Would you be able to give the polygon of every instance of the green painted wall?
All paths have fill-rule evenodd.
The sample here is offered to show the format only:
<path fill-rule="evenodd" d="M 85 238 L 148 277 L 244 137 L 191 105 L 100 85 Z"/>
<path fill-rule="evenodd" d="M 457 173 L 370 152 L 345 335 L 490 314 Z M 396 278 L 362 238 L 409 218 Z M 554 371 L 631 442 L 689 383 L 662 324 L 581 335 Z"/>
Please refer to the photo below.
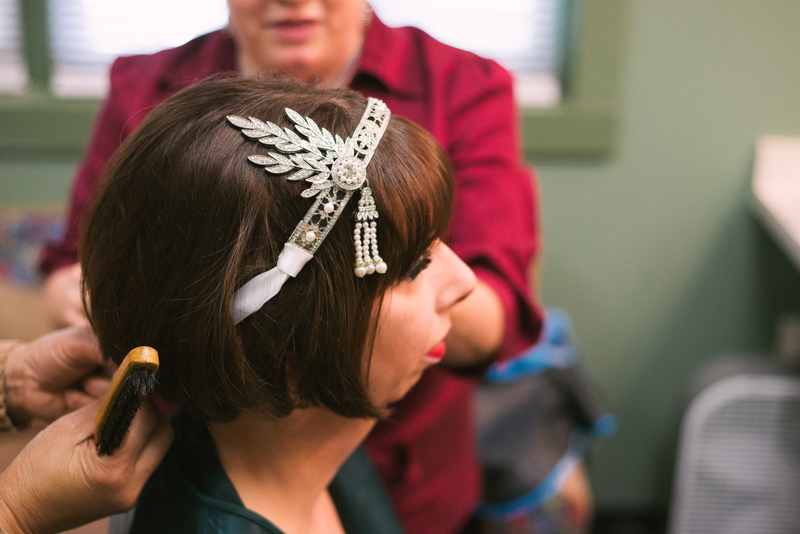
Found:
<path fill-rule="evenodd" d="M 614 153 L 603 160 L 536 160 L 541 183 L 545 245 L 541 294 L 545 303 L 565 308 L 571 313 L 590 367 L 620 419 L 620 432 L 593 448 L 590 471 L 600 508 L 636 508 L 665 506 L 669 498 L 672 461 L 685 384 L 692 371 L 713 355 L 733 351 L 767 350 L 772 345 L 774 317 L 784 309 L 800 310 L 800 277 L 749 215 L 746 209 L 755 138 L 763 134 L 800 134 L 800 3 L 795 0 L 630 0 L 618 136 Z M 75 160 L 69 157 L 47 159 L 31 153 L 19 154 L 0 152 L 0 204 L 64 201 Z"/>
<path fill-rule="evenodd" d="M 673 455 L 687 378 L 703 361 L 716 354 L 737 351 L 768 350 L 772 345 L 775 316 L 783 309 L 800 309 L 800 278 L 748 214 L 747 204 L 755 141 L 762 134 L 800 134 L 800 2 L 792 0 L 632 0 L 630 4 L 617 144 L 613 155 L 601 161 L 539 161 L 545 244 L 541 293 L 545 303 L 569 310 L 590 366 L 620 420 L 620 431 L 594 448 L 590 472 L 600 508 L 664 507 L 669 499 Z"/>
<path fill-rule="evenodd" d="M 38 158 L 29 155 L 25 157 L 3 154 L 0 158 L 0 205 L 37 204 L 63 204 L 67 199 L 72 176 L 76 163 L 68 159 L 56 159 Z"/>

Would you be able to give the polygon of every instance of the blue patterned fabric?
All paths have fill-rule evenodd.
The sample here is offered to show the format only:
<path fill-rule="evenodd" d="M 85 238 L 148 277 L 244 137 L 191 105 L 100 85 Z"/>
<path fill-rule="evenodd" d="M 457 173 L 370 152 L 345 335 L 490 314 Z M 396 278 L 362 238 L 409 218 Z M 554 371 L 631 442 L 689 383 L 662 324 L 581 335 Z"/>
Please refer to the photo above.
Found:
<path fill-rule="evenodd" d="M 64 224 L 63 215 L 52 211 L 31 209 L 31 210 L 12 209 L 0 211 L 0 278 L 16 285 L 30 287 L 37 286 L 41 281 L 37 268 L 37 261 L 41 249 L 46 242 L 53 241 L 59 238 L 63 232 Z"/>

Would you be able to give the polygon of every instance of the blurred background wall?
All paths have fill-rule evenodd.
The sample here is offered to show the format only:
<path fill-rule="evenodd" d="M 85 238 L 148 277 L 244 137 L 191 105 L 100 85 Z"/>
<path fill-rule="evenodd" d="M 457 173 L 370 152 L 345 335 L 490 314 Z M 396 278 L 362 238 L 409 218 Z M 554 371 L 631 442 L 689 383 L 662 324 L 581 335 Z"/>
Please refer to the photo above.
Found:
<path fill-rule="evenodd" d="M 594 445 L 589 471 L 600 509 L 652 509 L 665 507 L 669 498 L 673 456 L 686 383 L 693 370 L 712 356 L 737 351 L 768 351 L 773 347 L 776 316 L 787 311 L 800 311 L 800 277 L 747 211 L 755 139 L 763 134 L 800 135 L 800 2 L 789 0 L 675 0 L 667 2 L 638 0 L 629 2 L 619 125 L 614 153 L 603 161 L 536 160 L 542 192 L 545 245 L 540 293 L 545 303 L 569 310 L 589 364 L 621 422 L 617 434 Z"/>
<path fill-rule="evenodd" d="M 665 508 L 669 498 L 673 458 L 686 381 L 694 370 L 712 356 L 731 352 L 769 352 L 774 344 L 775 318 L 789 311 L 800 312 L 800 276 L 747 212 L 754 142 L 762 134 L 800 135 L 800 2 L 793 0 L 630 0 L 629 5 L 617 138 L 612 154 L 600 159 L 535 159 L 541 185 L 545 241 L 540 292 L 544 304 L 568 309 L 592 370 L 621 423 L 618 433 L 594 446 L 589 469 L 600 510 L 656 510 Z M 64 204 L 76 161 L 73 156 L 4 153 L 0 159 L 0 204 Z"/>
<path fill-rule="evenodd" d="M 48 154 L 31 155 L 27 154 L 22 158 L 11 155 L 4 155 L 0 160 L 0 190 L 3 194 L 0 198 L 0 205 L 29 205 L 44 204 L 61 206 L 67 201 L 76 160 L 66 159 Z"/>

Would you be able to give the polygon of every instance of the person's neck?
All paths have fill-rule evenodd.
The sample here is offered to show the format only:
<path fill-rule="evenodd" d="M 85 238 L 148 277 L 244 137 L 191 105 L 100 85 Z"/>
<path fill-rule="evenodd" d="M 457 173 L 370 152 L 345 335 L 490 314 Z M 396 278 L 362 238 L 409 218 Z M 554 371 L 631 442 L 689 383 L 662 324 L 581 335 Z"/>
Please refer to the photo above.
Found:
<path fill-rule="evenodd" d="M 282 420 L 264 420 L 245 413 L 230 423 L 213 423 L 209 425 L 222 466 L 236 489 L 245 506 L 268 519 L 287 534 L 296 534 L 316 532 L 334 532 L 329 522 L 332 518 L 338 523 L 327 489 L 341 466 L 364 439 L 375 424 L 373 420 L 343 418 L 324 408 L 297 409 Z"/>
<path fill-rule="evenodd" d="M 266 67 L 260 68 L 251 60 L 243 54 L 237 54 L 237 68 L 240 73 L 245 76 L 252 77 L 258 76 L 260 72 L 269 72 L 279 70 L 284 70 L 293 76 L 307 84 L 315 83 L 319 88 L 343 88 L 348 86 L 354 75 L 361 57 L 361 47 L 341 65 L 337 65 L 337 69 L 327 73 L 307 73 L 294 71 L 291 69 L 283 69 Z"/>

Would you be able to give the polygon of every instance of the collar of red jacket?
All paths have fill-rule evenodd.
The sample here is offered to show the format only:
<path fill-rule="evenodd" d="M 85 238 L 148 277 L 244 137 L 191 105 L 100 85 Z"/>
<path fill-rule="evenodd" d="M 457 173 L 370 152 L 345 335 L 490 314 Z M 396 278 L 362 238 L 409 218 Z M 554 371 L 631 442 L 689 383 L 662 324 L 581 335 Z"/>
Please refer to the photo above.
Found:
<path fill-rule="evenodd" d="M 386 26 L 374 13 L 366 36 L 361 60 L 355 75 L 367 75 L 376 79 L 391 92 L 412 96 L 417 95 L 423 86 L 420 82 L 422 61 L 409 61 L 416 52 L 425 52 L 415 50 L 415 36 L 422 30 L 408 28 L 396 29 Z"/>
<path fill-rule="evenodd" d="M 235 43 L 229 33 L 224 30 L 218 30 L 194 39 L 179 47 L 158 52 L 152 56 L 151 71 L 159 73 L 158 87 L 164 93 L 169 95 L 211 76 L 221 73 L 237 72 Z"/>

